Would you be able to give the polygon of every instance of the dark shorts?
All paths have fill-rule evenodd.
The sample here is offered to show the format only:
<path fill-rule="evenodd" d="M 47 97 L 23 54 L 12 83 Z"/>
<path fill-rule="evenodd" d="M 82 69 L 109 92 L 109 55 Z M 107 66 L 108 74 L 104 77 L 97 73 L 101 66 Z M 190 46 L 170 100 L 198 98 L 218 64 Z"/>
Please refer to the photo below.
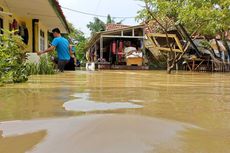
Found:
<path fill-rule="evenodd" d="M 58 68 L 60 72 L 63 72 L 65 68 L 65 67 L 69 62 L 69 60 L 58 60 Z"/>

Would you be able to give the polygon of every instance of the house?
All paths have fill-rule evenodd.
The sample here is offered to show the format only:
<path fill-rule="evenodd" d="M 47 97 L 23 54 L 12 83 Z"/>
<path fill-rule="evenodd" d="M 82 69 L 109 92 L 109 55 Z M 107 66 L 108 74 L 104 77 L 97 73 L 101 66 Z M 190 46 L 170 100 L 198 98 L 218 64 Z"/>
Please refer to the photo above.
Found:
<path fill-rule="evenodd" d="M 88 51 L 86 55 L 89 64 L 93 63 L 97 64 L 99 69 L 149 69 L 145 65 L 143 60 L 144 48 L 145 30 L 144 32 L 145 27 L 144 25 L 130 26 L 110 25 L 110 26 L 107 31 L 105 31 L 97 33 L 90 39 L 88 47 Z M 134 49 L 129 51 L 131 52 L 132 51 L 133 56 L 129 54 L 130 55 L 127 55 L 126 48 L 130 48 L 129 47 Z"/>
<path fill-rule="evenodd" d="M 48 40 L 49 36 L 49 32 L 54 28 L 58 27 L 62 33 L 68 33 L 69 31 L 66 19 L 57 0 L 0 0 L 0 28 L 8 30 L 17 30 L 19 35 L 23 38 L 23 40 L 27 46 L 26 51 L 30 52 L 34 52 L 39 50 L 43 50 L 48 47 L 49 43 Z"/>

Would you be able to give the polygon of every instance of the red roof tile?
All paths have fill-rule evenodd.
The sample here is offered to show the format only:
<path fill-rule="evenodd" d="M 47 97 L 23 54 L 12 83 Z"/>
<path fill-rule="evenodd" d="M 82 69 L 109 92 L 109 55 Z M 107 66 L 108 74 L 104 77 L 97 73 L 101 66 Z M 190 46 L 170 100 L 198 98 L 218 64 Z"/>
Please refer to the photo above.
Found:
<path fill-rule="evenodd" d="M 129 27 L 131 26 L 119 24 L 109 23 L 111 24 L 107 24 L 106 27 L 106 31 L 114 30 L 124 28 Z"/>

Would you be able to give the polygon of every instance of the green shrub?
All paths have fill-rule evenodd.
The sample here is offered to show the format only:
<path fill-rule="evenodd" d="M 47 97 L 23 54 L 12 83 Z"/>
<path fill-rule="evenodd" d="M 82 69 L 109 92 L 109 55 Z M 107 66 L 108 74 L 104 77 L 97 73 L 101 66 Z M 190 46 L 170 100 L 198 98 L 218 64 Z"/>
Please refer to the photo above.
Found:
<path fill-rule="evenodd" d="M 16 31 L 11 31 L 3 30 L 4 34 L 0 34 L 0 85 L 2 85 L 5 83 L 17 83 L 24 82 L 28 80 L 29 73 L 28 72 L 28 66 L 25 62 L 25 45 L 22 40 L 23 39 L 19 36 L 14 34 L 15 32 Z"/>
<path fill-rule="evenodd" d="M 29 64 L 29 73 L 32 75 L 39 75 L 37 74 L 42 75 L 51 74 L 55 74 L 55 66 L 51 60 L 50 60 L 49 56 L 44 56 L 46 55 L 42 56 L 41 55 L 40 62 L 38 64 L 34 63 Z"/>

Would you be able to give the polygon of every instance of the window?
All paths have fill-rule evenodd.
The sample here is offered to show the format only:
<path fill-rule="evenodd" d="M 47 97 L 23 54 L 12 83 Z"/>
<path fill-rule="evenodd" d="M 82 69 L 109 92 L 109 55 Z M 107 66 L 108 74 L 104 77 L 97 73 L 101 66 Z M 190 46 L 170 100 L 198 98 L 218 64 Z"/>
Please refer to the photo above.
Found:
<path fill-rule="evenodd" d="M 40 30 L 40 50 L 45 50 L 45 35 L 44 31 Z"/>

